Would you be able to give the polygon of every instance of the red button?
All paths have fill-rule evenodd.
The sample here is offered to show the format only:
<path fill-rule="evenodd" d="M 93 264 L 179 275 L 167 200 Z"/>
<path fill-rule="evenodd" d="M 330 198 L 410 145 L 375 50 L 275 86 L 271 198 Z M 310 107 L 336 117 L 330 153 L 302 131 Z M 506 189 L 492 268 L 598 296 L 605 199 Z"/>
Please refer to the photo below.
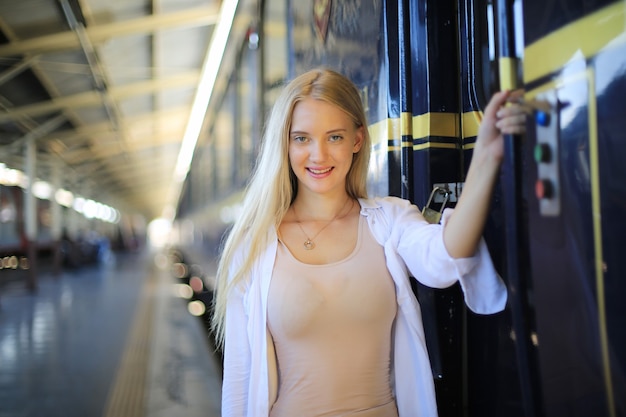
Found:
<path fill-rule="evenodd" d="M 554 193 L 553 185 L 550 180 L 541 179 L 536 181 L 535 188 L 535 193 L 538 199 L 549 199 L 553 197 Z"/>

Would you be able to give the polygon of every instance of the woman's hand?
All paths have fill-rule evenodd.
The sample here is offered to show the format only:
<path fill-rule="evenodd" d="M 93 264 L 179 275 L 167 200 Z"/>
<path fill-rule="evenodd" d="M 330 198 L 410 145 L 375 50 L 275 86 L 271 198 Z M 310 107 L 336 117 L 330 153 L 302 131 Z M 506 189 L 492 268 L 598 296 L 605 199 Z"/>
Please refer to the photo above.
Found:
<path fill-rule="evenodd" d="M 525 108 L 520 103 L 523 91 L 518 90 L 514 92 L 505 91 L 494 94 L 484 112 L 472 158 L 463 190 L 453 214 L 449 219 L 444 230 L 444 243 L 450 255 L 455 258 L 469 257 L 474 254 L 480 240 L 491 202 L 493 188 L 497 178 L 503 158 L 504 146 L 503 134 L 520 134 L 525 132 L 526 115 Z"/>
<path fill-rule="evenodd" d="M 516 90 L 512 92 L 508 91 L 499 92 L 493 95 L 484 112 L 477 139 L 474 154 L 481 159 L 486 158 L 494 161 L 500 164 L 503 158 L 504 149 L 503 138 L 502 134 L 523 134 L 525 131 L 527 114 L 525 108 L 521 103 L 521 100 L 524 90 Z"/>

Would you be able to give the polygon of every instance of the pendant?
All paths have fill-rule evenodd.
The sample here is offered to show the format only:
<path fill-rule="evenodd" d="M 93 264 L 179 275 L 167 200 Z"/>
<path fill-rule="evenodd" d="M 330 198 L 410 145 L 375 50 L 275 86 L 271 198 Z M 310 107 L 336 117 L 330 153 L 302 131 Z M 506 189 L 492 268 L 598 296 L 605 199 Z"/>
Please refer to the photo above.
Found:
<path fill-rule="evenodd" d="M 304 245 L 305 250 L 311 250 L 315 248 L 315 246 L 314 242 L 307 238 L 303 245 Z"/>

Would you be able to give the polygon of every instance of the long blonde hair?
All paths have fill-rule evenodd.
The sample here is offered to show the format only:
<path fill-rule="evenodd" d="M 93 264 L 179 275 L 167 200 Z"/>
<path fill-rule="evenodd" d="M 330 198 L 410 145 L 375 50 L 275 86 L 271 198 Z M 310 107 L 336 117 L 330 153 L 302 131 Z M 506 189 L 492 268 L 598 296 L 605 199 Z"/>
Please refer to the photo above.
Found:
<path fill-rule="evenodd" d="M 256 167 L 246 190 L 241 214 L 232 227 L 224 244 L 217 271 L 217 282 L 212 329 L 215 333 L 217 345 L 223 348 L 227 299 L 229 291 L 246 280 L 254 263 L 268 244 L 269 231 L 273 228 L 277 229 L 287 212 L 297 193 L 297 180 L 289 164 L 288 149 L 293 110 L 297 102 L 309 97 L 335 105 L 349 115 L 357 127 L 363 127 L 363 144 L 359 152 L 353 154 L 353 162 L 346 179 L 346 192 L 353 198 L 367 198 L 367 176 L 371 145 L 365 114 L 359 93 L 356 87 L 348 78 L 330 69 L 318 68 L 307 72 L 297 77 L 287 84 L 275 102 L 267 122 Z M 248 251 L 242 264 L 237 270 L 231 270 L 235 252 L 245 243 Z"/>

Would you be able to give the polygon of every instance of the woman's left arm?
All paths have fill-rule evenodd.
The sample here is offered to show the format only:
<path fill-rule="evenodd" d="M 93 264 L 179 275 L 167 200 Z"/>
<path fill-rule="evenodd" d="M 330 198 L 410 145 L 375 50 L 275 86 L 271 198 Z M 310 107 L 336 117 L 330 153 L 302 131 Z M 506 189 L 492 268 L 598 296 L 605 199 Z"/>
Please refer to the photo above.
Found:
<path fill-rule="evenodd" d="M 446 223 L 443 234 L 444 244 L 449 254 L 454 258 L 464 258 L 474 256 L 482 235 L 488 212 L 494 187 L 503 158 L 504 151 L 503 134 L 520 134 L 525 132 L 526 113 L 521 105 L 516 103 L 520 98 L 522 91 L 512 92 L 505 91 L 494 94 L 484 112 L 472 158 L 462 193 L 453 213 Z"/>

